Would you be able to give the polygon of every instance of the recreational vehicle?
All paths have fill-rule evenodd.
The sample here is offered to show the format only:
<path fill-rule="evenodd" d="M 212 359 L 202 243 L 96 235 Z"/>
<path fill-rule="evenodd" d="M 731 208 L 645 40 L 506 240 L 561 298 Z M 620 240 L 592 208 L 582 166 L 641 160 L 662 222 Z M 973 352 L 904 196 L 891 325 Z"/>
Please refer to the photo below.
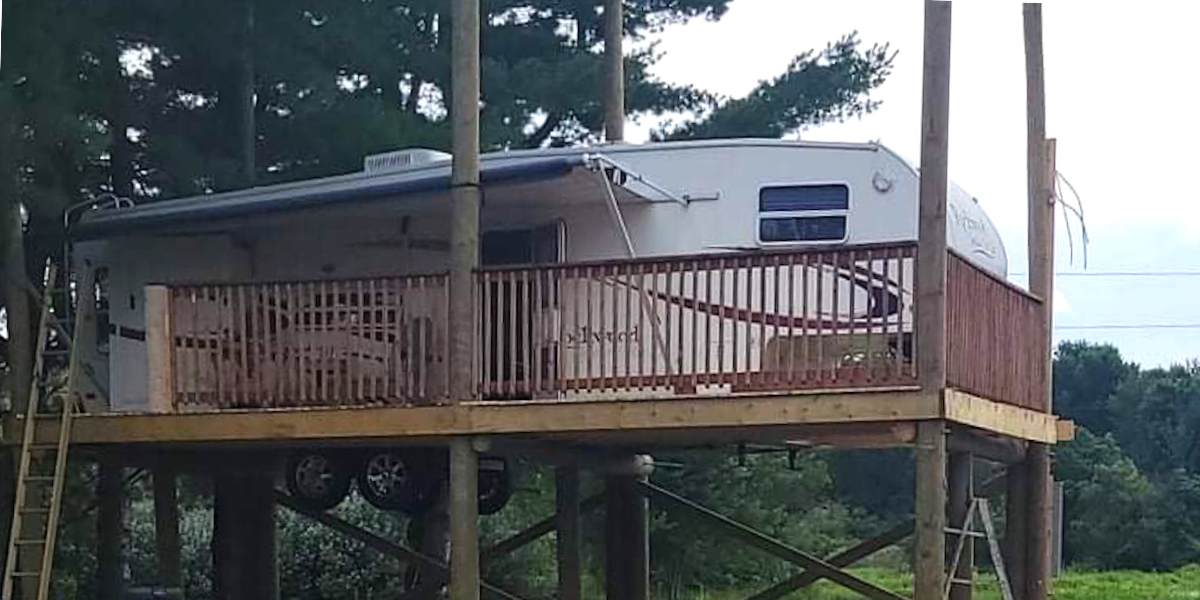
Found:
<path fill-rule="evenodd" d="M 720 396 L 806 389 L 900 387 L 917 383 L 912 345 L 919 178 L 915 168 L 882 145 L 746 140 L 722 140 L 504 152 L 482 157 L 481 267 L 477 273 L 473 402 L 546 402 Z M 95 293 L 97 336 L 85 355 L 100 410 L 124 413 L 250 410 L 381 404 L 422 407 L 459 399 L 448 398 L 447 322 L 450 220 L 448 155 L 428 150 L 406 150 L 367 158 L 360 173 L 85 213 L 71 227 L 75 278 Z M 412 451 L 382 448 L 352 453 L 297 451 L 288 466 L 291 491 L 325 507 L 338 501 L 356 472 L 360 488 L 380 506 L 418 511 L 425 493 L 393 489 L 416 464 L 437 463 L 437 458 L 413 459 Z M 972 196 L 951 185 L 946 218 L 952 265 L 989 286 L 1005 286 L 1006 255 L 998 233 Z M 506 477 L 498 474 L 482 493 L 506 489 Z"/>

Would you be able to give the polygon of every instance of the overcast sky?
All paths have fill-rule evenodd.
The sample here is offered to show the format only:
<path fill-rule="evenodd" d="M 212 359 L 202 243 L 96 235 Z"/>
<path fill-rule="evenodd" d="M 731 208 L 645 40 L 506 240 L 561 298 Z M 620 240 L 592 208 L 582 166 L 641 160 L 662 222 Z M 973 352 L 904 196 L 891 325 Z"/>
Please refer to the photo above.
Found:
<path fill-rule="evenodd" d="M 1082 195 L 1091 240 L 1087 270 L 1083 267 L 1077 227 L 1075 259 L 1071 264 L 1061 215 L 1058 224 L 1058 272 L 1092 274 L 1057 277 L 1056 334 L 1059 338 L 1111 341 L 1129 358 L 1148 366 L 1200 358 L 1200 310 L 1193 298 L 1200 292 L 1200 202 L 1190 177 L 1200 177 L 1194 145 L 1200 137 L 1200 121 L 1193 92 L 1192 44 L 1197 13 L 1188 3 L 1119 3 L 1055 0 L 1044 5 L 1048 135 L 1058 138 L 1058 167 Z M 802 132 L 806 139 L 883 142 L 915 162 L 919 156 L 923 3 L 919 0 L 817 2 L 806 0 L 734 0 L 725 18 L 715 23 L 697 21 L 669 28 L 658 37 L 665 56 L 656 68 L 657 76 L 732 96 L 743 95 L 760 80 L 781 73 L 792 56 L 857 29 L 865 43 L 889 43 L 898 53 L 894 73 L 874 97 L 884 102 L 878 111 L 861 119 Z M 982 202 L 1005 238 L 1013 280 L 1022 282 L 1025 269 L 1025 158 L 1024 65 L 1020 3 L 1009 0 L 961 1 L 954 3 L 951 110 L 950 176 Z M 1126 272 L 1196 271 L 1195 276 L 1141 277 L 1107 275 Z M 1077 327 L 1169 325 L 1177 328 L 1081 329 Z"/>

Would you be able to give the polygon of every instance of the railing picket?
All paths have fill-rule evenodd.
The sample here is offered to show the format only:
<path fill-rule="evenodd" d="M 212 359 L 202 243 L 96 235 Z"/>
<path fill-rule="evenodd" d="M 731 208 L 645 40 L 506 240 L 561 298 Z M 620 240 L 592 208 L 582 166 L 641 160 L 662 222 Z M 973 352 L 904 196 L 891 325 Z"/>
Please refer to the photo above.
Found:
<path fill-rule="evenodd" d="M 701 264 L 699 259 L 690 259 L 691 268 L 692 292 L 689 299 L 691 304 L 690 308 L 692 315 L 692 324 L 690 328 L 691 338 L 691 358 L 689 391 L 694 394 L 699 384 L 700 363 L 699 354 L 699 345 L 700 291 L 700 274 Z"/>
<path fill-rule="evenodd" d="M 572 311 L 572 335 L 576 338 L 572 352 L 573 370 L 571 380 L 571 389 L 578 389 L 579 382 L 585 379 L 586 374 L 582 370 L 585 361 L 580 356 L 581 350 L 586 351 L 586 343 L 585 332 L 581 330 L 580 319 L 581 308 L 585 301 L 581 293 L 581 287 L 583 283 L 581 267 L 575 267 L 572 271 L 571 285 L 572 289 L 571 299 Z"/>
<path fill-rule="evenodd" d="M 598 384 L 601 389 L 608 389 L 606 363 L 606 335 L 610 326 L 605 322 L 608 316 L 606 312 L 606 284 L 607 266 L 600 266 L 596 277 L 598 286 L 597 293 L 597 315 L 599 322 L 597 329 L 598 355 L 597 359 L 598 373 Z"/>
<path fill-rule="evenodd" d="M 609 290 L 611 309 L 611 338 L 610 342 L 611 348 L 611 364 L 610 368 L 611 388 L 616 389 L 621 387 L 618 378 L 620 371 L 619 363 L 620 350 L 619 335 L 622 329 L 620 321 L 619 284 L 619 265 L 613 265 L 611 274 L 609 278 Z"/>
<path fill-rule="evenodd" d="M 519 393 L 532 394 L 532 338 L 530 334 L 531 321 L 535 313 L 530 302 L 530 291 L 529 270 L 521 270 L 520 291 L 522 302 L 521 308 L 518 312 L 519 319 L 517 324 L 520 328 L 522 343 L 523 365 L 521 381 L 523 387 Z"/>
<path fill-rule="evenodd" d="M 796 351 L 796 294 L 800 293 L 807 297 L 807 278 L 803 274 L 801 289 L 797 290 L 795 285 L 796 263 L 796 255 L 789 253 L 787 257 L 788 267 L 788 284 L 787 288 L 788 310 L 787 330 L 788 334 L 787 344 L 788 356 L 788 368 L 785 380 L 790 384 L 796 381 L 795 359 Z M 801 318 L 806 321 L 807 317 L 802 314 Z M 782 354 L 779 359 L 782 365 Z"/>
<path fill-rule="evenodd" d="M 876 287 L 875 275 L 876 271 L 875 259 L 872 251 L 868 249 L 865 256 L 867 280 L 866 284 L 867 294 L 865 301 L 866 307 L 866 335 L 865 377 L 868 382 L 874 380 L 874 358 L 875 352 L 873 344 L 873 337 L 874 321 L 876 312 L 882 313 L 882 309 L 877 311 L 873 300 L 883 297 L 875 293 Z"/>
<path fill-rule="evenodd" d="M 817 356 L 815 362 L 810 361 L 807 346 L 805 360 L 806 368 L 812 371 L 814 382 L 821 382 L 824 378 L 824 357 L 826 313 L 824 304 L 826 273 L 824 256 L 818 255 L 814 261 L 815 293 L 814 311 L 815 321 L 814 343 Z"/>
<path fill-rule="evenodd" d="M 755 260 L 745 256 L 744 261 L 746 268 L 746 301 L 744 314 L 746 331 L 744 372 L 742 377 L 743 383 L 747 388 L 754 384 L 754 363 L 752 357 L 754 353 L 754 324 L 755 320 L 754 289 Z"/>
<path fill-rule="evenodd" d="M 639 336 L 644 335 L 643 330 L 634 327 L 633 312 L 633 265 L 622 265 L 620 269 L 625 293 L 625 305 L 624 328 L 626 330 L 624 355 L 625 389 L 629 390 L 634 388 L 633 375 L 633 345 L 634 331 Z"/>
<path fill-rule="evenodd" d="M 535 397 L 542 392 L 544 345 L 544 310 L 545 300 L 542 282 L 548 273 L 540 269 L 533 273 L 531 295 L 534 303 L 527 309 L 531 316 L 529 327 L 531 331 L 532 346 L 531 350 L 532 360 L 531 367 L 532 371 L 531 396 Z"/>

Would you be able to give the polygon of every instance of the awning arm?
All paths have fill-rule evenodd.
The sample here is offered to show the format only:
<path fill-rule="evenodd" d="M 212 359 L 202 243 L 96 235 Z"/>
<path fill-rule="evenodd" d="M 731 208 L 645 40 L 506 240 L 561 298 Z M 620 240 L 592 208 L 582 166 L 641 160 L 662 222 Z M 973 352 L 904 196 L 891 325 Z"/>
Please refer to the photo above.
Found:
<path fill-rule="evenodd" d="M 606 193 L 607 205 L 622 237 L 630 258 L 638 258 L 624 218 L 619 206 L 613 187 L 613 183 L 607 175 L 601 170 L 597 172 L 602 182 Z"/>
<path fill-rule="evenodd" d="M 668 199 L 687 207 L 691 201 L 687 198 L 679 195 L 657 184 L 638 173 L 602 154 L 586 154 L 584 159 L 589 169 L 603 173 L 605 165 L 621 173 L 625 180 L 632 180 L 648 187 L 661 194 Z M 622 184 L 624 181 L 614 183 Z"/>

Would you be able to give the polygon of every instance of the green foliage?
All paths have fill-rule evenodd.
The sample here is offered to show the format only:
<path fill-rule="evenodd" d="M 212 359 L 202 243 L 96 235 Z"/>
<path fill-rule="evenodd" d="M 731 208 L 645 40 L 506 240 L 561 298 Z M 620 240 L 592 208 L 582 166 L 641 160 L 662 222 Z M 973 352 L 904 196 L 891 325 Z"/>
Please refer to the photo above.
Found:
<path fill-rule="evenodd" d="M 1200 371 L 1195 364 L 1179 365 L 1164 369 L 1142 369 L 1124 361 L 1114 347 L 1076 342 L 1059 345 L 1055 367 L 1055 408 L 1082 425 L 1075 441 L 1061 445 L 1056 452 L 1056 476 L 1064 482 L 1067 530 L 1064 550 L 1068 562 L 1098 568 L 1172 569 L 1200 558 L 1200 462 Z"/>
<path fill-rule="evenodd" d="M 1054 405 L 1055 411 L 1097 434 L 1104 434 L 1113 430 L 1114 426 L 1109 404 L 1119 387 L 1138 372 L 1136 365 L 1125 363 L 1116 347 L 1108 345 L 1099 345 L 1080 341 L 1076 342 L 1066 341 L 1058 346 L 1055 358 L 1053 374 L 1054 384 Z"/>
<path fill-rule="evenodd" d="M 684 464 L 681 470 L 662 470 L 654 477 L 659 484 L 707 507 L 809 552 L 824 554 L 846 545 L 851 539 L 851 524 L 856 514 L 835 501 L 828 463 L 818 452 L 798 455 L 794 469 L 789 469 L 786 454 L 750 454 L 741 460 L 725 451 L 689 453 L 664 460 Z M 654 579 L 672 591 L 700 586 L 721 588 L 767 583 L 791 573 L 794 569 L 786 564 L 751 550 L 717 532 L 705 531 L 703 524 L 656 512 L 652 534 L 654 553 Z"/>
<path fill-rule="evenodd" d="M 869 113 L 878 107 L 879 101 L 870 99 L 870 92 L 883 83 L 890 73 L 895 55 L 887 45 L 876 45 L 864 50 L 856 34 L 849 34 L 819 52 L 806 52 L 793 59 L 785 73 L 770 80 L 761 82 L 745 98 L 727 99 L 711 102 L 705 117 L 677 126 L 669 126 L 656 134 L 662 139 L 690 139 L 732 137 L 780 137 L 796 131 L 806 125 L 845 119 Z"/>
<path fill-rule="evenodd" d="M 1175 469 L 1200 470 L 1200 364 L 1191 363 L 1163 369 L 1143 370 L 1138 377 L 1126 380 L 1111 401 L 1111 409 L 1115 417 L 1115 431 L 1122 445 L 1142 469 L 1154 473 L 1168 472 Z"/>

